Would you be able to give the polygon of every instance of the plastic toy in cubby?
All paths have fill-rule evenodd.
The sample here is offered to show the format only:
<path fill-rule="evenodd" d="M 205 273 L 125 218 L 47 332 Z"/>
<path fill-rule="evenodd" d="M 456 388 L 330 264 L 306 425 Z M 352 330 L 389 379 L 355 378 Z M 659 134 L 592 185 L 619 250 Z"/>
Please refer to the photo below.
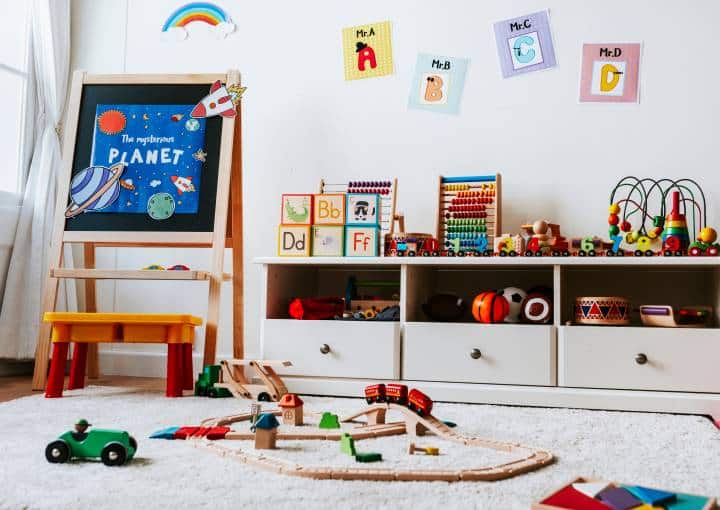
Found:
<path fill-rule="evenodd" d="M 630 303 L 628 299 L 624 297 L 612 296 L 604 296 L 600 297 L 590 296 L 584 297 L 577 297 L 575 303 L 575 321 L 577 324 L 592 325 L 628 325 L 630 322 Z"/>
<path fill-rule="evenodd" d="M 345 293 L 345 306 L 350 318 L 361 319 L 399 320 L 399 284 L 399 280 L 359 280 L 354 276 L 350 276 L 347 281 Z M 368 290 L 375 291 L 368 294 Z M 394 313 L 396 309 L 398 313 Z"/>
<path fill-rule="evenodd" d="M 509 306 L 508 302 L 503 295 L 494 291 L 487 291 L 481 293 L 475 297 L 472 306 L 472 314 L 476 321 L 487 324 L 494 323 L 501 323 L 509 313 Z"/>
<path fill-rule="evenodd" d="M 708 306 L 688 306 L 680 307 L 676 312 L 671 305 L 641 305 L 639 309 L 640 317 L 644 326 L 680 328 L 700 328 L 709 326 L 712 317 L 712 307 Z"/>
<path fill-rule="evenodd" d="M 521 320 L 522 304 L 528 295 L 524 290 L 514 286 L 509 286 L 497 292 L 504 297 L 508 303 L 508 312 L 504 319 L 504 322 L 509 323 L 519 323 Z"/>
<path fill-rule="evenodd" d="M 536 287 L 529 290 L 521 305 L 521 309 L 520 314 L 521 322 L 531 324 L 546 324 L 551 322 L 553 317 L 553 294 L 552 289 L 545 287 Z"/>
<path fill-rule="evenodd" d="M 341 317 L 345 309 L 345 300 L 340 297 L 317 297 L 315 298 L 294 298 L 288 306 L 288 313 L 291 318 L 302 320 L 317 320 L 332 319 L 339 316 Z"/>

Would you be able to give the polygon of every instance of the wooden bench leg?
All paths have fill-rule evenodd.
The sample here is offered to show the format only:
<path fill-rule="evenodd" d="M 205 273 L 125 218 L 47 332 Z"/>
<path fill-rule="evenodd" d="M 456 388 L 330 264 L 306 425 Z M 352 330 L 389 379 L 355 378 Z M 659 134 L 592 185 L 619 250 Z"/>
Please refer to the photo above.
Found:
<path fill-rule="evenodd" d="M 47 380 L 45 398 L 57 398 L 62 397 L 65 372 L 65 365 L 67 360 L 69 343 L 65 342 L 53 342 L 53 350 L 49 376 Z"/>
<path fill-rule="evenodd" d="M 77 389 L 85 388 L 85 376 L 88 351 L 88 343 L 74 343 L 73 354 L 69 377 L 68 390 Z"/>
<path fill-rule="evenodd" d="M 192 351 L 193 345 L 189 343 L 182 344 L 183 354 L 183 389 L 188 390 L 194 390 L 194 377 L 193 362 Z"/>
<path fill-rule="evenodd" d="M 168 397 L 182 397 L 183 379 L 182 344 L 174 343 L 168 343 L 167 366 L 166 395 Z"/>

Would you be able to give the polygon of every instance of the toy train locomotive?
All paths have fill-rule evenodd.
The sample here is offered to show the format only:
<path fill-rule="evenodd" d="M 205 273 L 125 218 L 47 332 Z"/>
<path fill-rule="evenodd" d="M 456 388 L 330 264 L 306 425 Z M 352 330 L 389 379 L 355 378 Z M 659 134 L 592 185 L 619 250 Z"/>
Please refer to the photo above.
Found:
<path fill-rule="evenodd" d="M 433 407 L 433 402 L 427 395 L 416 389 L 411 389 L 408 393 L 408 386 L 399 384 L 381 384 L 368 385 L 364 390 L 366 400 L 368 404 L 377 403 L 393 403 L 407 407 L 421 416 L 430 415 Z"/>

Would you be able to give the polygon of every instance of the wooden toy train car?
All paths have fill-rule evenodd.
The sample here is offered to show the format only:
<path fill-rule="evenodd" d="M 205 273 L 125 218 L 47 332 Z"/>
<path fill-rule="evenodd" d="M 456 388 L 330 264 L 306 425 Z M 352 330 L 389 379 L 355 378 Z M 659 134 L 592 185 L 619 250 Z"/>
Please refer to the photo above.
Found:
<path fill-rule="evenodd" d="M 408 386 L 400 384 L 381 384 L 368 385 L 364 391 L 367 404 L 387 402 L 405 406 L 422 416 L 431 414 L 433 403 L 429 397 L 417 389 L 411 389 L 408 393 Z"/>

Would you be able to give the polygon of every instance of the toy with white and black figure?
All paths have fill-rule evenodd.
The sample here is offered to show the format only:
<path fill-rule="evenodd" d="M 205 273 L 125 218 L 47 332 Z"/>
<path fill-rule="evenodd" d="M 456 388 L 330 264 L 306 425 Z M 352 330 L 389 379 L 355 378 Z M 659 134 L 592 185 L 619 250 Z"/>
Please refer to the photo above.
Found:
<path fill-rule="evenodd" d="M 119 466 L 133 458 L 137 450 L 137 441 L 125 431 L 105 429 L 95 429 L 88 431 L 91 424 L 85 419 L 80 419 L 75 424 L 74 430 L 68 431 L 59 436 L 56 440 L 48 444 L 45 450 L 45 456 L 49 463 L 64 463 L 74 458 L 100 458 L 106 466 Z"/>

